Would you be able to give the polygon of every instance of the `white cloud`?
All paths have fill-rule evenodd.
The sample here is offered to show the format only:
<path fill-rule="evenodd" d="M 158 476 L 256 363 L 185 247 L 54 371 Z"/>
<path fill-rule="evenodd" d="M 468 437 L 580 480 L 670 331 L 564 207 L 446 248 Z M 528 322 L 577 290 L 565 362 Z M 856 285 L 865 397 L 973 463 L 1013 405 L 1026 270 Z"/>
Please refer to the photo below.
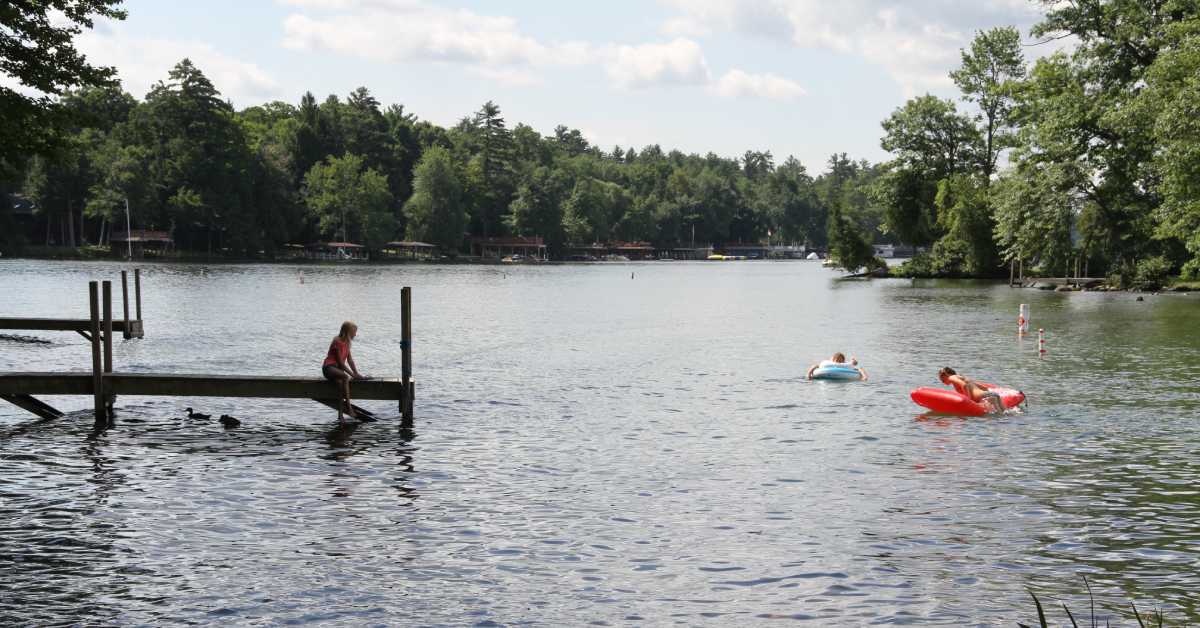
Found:
<path fill-rule="evenodd" d="M 734 31 L 750 37 L 771 39 L 804 48 L 820 48 L 857 56 L 882 68 L 910 94 L 949 85 L 948 72 L 958 65 L 960 49 L 968 45 L 976 30 L 1009 23 L 1025 30 L 1038 18 L 1039 9 L 1035 4 L 1021 0 L 978 0 L 972 3 L 953 0 L 841 0 L 834 9 L 824 0 L 765 0 L 749 3 L 732 0 L 659 0 L 680 12 L 663 23 L 663 30 L 677 32 Z"/>
<path fill-rule="evenodd" d="M 710 81 L 709 70 L 701 48 L 696 42 L 685 38 L 677 38 L 669 42 L 614 47 L 609 51 L 606 66 L 609 76 L 621 87 L 644 87 L 661 84 L 704 84 Z"/>
<path fill-rule="evenodd" d="M 446 9 L 414 0 L 288 0 L 289 4 L 307 9 L 332 10 L 332 14 L 293 13 L 284 20 L 284 46 L 296 50 L 323 50 L 385 62 L 414 61 L 434 61 L 488 69 L 496 76 L 512 76 L 511 68 L 580 63 L 590 57 L 590 46 L 579 42 L 545 44 L 518 31 L 516 20 L 508 17 L 483 15 L 467 10 Z"/>
<path fill-rule="evenodd" d="M 136 38 L 126 35 L 121 27 L 110 24 L 108 27 L 84 32 L 77 39 L 77 46 L 94 64 L 114 66 L 125 90 L 139 98 L 144 97 L 154 83 L 167 79 L 169 71 L 185 57 L 190 59 L 211 81 L 224 98 L 231 100 L 238 106 L 248 106 L 281 97 L 280 85 L 266 72 L 255 64 L 242 61 L 223 53 L 210 44 L 198 41 Z"/>
<path fill-rule="evenodd" d="M 128 35 L 121 23 L 105 19 L 96 20 L 93 30 L 86 29 L 74 39 L 76 47 L 94 65 L 115 67 L 123 89 L 139 99 L 143 98 L 155 82 L 168 79 L 168 72 L 182 59 L 189 58 L 209 79 L 224 98 L 232 101 L 238 106 L 247 106 L 282 97 L 282 91 L 278 83 L 258 65 L 242 61 L 225 54 L 206 42 L 133 37 Z M 0 74 L 0 83 L 26 95 L 39 96 L 43 94 L 20 84 L 10 77 Z M 69 24 L 64 17 L 55 17 L 52 13 L 51 20 L 58 19 L 63 26 Z"/>
<path fill-rule="evenodd" d="M 726 73 L 712 85 L 713 91 L 721 96 L 730 97 L 750 96 L 785 101 L 795 100 L 807 93 L 797 82 L 770 73 L 762 74 L 750 74 L 738 69 L 733 69 Z"/>
<path fill-rule="evenodd" d="M 284 19 L 284 46 L 293 50 L 324 51 L 386 63 L 403 62 L 432 62 L 458 65 L 475 75 L 509 86 L 527 86 L 543 84 L 542 71 L 552 67 L 595 65 L 602 67 L 616 86 L 631 89 L 668 85 L 708 86 L 721 95 L 788 99 L 804 93 L 795 83 L 773 75 L 753 75 L 737 70 L 714 84 L 702 47 L 692 39 L 678 36 L 668 41 L 628 45 L 595 45 L 579 41 L 545 42 L 521 31 L 515 18 L 485 15 L 468 10 L 444 8 L 421 0 L 278 0 L 283 4 L 298 8 Z M 742 21 L 765 29 L 775 18 L 768 12 L 748 11 Z M 698 20 L 681 21 L 679 29 L 702 25 Z"/>
<path fill-rule="evenodd" d="M 544 84 L 542 77 L 528 70 L 515 68 L 468 67 L 468 71 L 476 75 L 501 85 L 513 87 L 530 87 Z"/>
<path fill-rule="evenodd" d="M 693 19 L 688 16 L 678 16 L 666 20 L 660 28 L 660 31 L 667 36 L 700 37 L 704 37 L 710 35 L 712 31 L 703 21 Z"/>

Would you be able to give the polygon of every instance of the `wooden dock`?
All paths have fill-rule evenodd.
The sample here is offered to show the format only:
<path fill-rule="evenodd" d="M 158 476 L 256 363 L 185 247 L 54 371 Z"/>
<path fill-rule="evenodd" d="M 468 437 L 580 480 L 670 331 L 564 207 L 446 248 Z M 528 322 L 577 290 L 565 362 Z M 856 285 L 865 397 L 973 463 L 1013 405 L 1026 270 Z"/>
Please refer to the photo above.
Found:
<path fill-rule="evenodd" d="M 1053 286 L 1089 287 L 1099 285 L 1105 282 L 1106 278 L 1082 277 L 1024 277 L 1020 283 L 1020 287 L 1034 287 L 1038 284 L 1047 284 Z"/>
<path fill-rule="evenodd" d="M 0 330 L 73 331 L 90 340 L 92 320 L 88 319 L 34 318 L 10 318 L 0 318 Z M 123 310 L 123 318 L 112 320 L 112 332 L 119 332 L 127 339 L 144 337 L 144 328 L 142 318 L 140 269 L 134 269 L 134 288 L 136 311 L 133 317 L 130 317 L 128 277 L 127 271 L 121 271 L 121 279 Z"/>
<path fill-rule="evenodd" d="M 1009 287 L 1033 287 L 1037 284 L 1048 284 L 1054 286 L 1071 286 L 1076 288 L 1097 286 L 1105 282 L 1106 278 L 1087 277 L 1087 263 L 1083 256 L 1075 256 L 1067 265 L 1065 271 L 1068 276 L 1058 277 L 1025 277 L 1023 270 L 1023 259 L 1016 259 L 1010 260 L 1010 268 Z M 1070 268 L 1073 263 L 1074 269 Z"/>
<path fill-rule="evenodd" d="M 75 331 L 90 341 L 90 321 L 86 319 L 30 318 L 0 318 L 0 329 L 7 330 Z M 121 333 L 127 338 L 144 338 L 144 330 L 141 321 L 133 320 L 113 320 L 113 333 Z"/>
<path fill-rule="evenodd" d="M 118 395 L 143 396 L 297 398 L 311 399 L 335 409 L 340 404 L 340 395 L 334 383 L 324 378 L 206 374 L 164 374 L 117 372 L 113 371 L 112 344 L 114 330 L 130 330 L 132 321 L 127 319 L 120 325 L 112 319 L 110 282 L 103 282 L 104 305 L 102 318 L 97 281 L 89 283 L 90 318 L 84 321 L 56 319 L 5 319 L 11 321 L 34 321 L 20 324 L 41 324 L 41 327 L 8 327 L 15 329 L 57 329 L 78 331 L 92 342 L 92 367 L 90 372 L 47 373 L 43 372 L 0 373 L 0 398 L 43 418 L 59 418 L 64 414 L 33 395 L 92 395 L 94 402 L 96 429 L 102 429 L 112 424 L 112 408 Z M 402 377 L 393 379 L 374 379 L 356 380 L 351 383 L 351 397 L 360 400 L 396 400 L 402 420 L 401 429 L 412 427 L 414 384 L 411 374 L 411 287 L 401 289 Z M 356 413 L 370 419 L 377 418 L 371 413 L 354 405 Z M 140 290 L 138 294 L 137 331 L 140 333 Z"/>
<path fill-rule="evenodd" d="M 107 394 L 115 396 L 173 396 L 311 399 L 336 409 L 339 398 L 337 388 L 328 380 L 321 378 L 304 378 L 273 376 L 237 376 L 198 374 L 157 374 L 112 372 L 102 374 L 102 388 Z M 0 397 L 44 418 L 57 418 L 63 414 L 32 397 L 36 395 L 91 395 L 93 391 L 93 374 L 88 372 L 61 373 L 45 372 L 20 372 L 16 373 L 0 373 Z M 407 384 L 400 378 L 356 380 L 352 384 L 352 396 L 357 400 L 403 400 L 411 397 L 412 380 Z M 357 410 L 372 418 L 373 414 L 355 406 Z"/>

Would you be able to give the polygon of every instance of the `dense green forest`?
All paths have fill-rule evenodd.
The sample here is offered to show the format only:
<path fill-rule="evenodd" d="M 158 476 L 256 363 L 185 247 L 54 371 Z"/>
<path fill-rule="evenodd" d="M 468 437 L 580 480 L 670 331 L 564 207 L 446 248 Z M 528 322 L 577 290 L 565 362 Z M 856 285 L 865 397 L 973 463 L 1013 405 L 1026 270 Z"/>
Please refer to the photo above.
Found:
<path fill-rule="evenodd" d="M 171 230 L 179 247 L 192 250 L 227 249 L 237 254 L 256 254 L 289 243 L 339 238 L 374 246 L 403 237 L 434 242 L 450 253 L 463 247 L 465 235 L 539 235 L 556 254 L 566 242 L 647 241 L 663 246 L 696 243 L 756 242 L 770 230 L 783 240 L 824 244 L 826 207 L 847 198 L 857 216 L 870 210 L 864 190 L 875 178 L 875 169 L 841 155 L 830 158 L 830 173 L 814 178 L 792 157 L 777 165 L 770 152 L 749 151 L 740 159 L 667 152 L 657 146 L 603 149 L 590 144 L 578 130 L 560 126 L 548 137 L 521 123 L 510 128 L 499 107 L 490 101 L 449 129 L 421 120 L 398 105 L 384 107 L 363 87 L 343 98 L 331 95 L 321 101 L 306 92 L 297 105 L 275 102 L 234 111 L 199 69 L 185 58 L 140 103 L 117 86 L 88 87 L 64 94 L 61 105 L 73 123 L 55 151 L 28 160 L 19 188 L 54 225 L 81 225 L 77 241 L 101 242 L 107 225 L 124 220 L 124 202 L 128 198 L 135 228 Z M 49 233 L 61 241 L 61 228 Z"/>
<path fill-rule="evenodd" d="M 1168 273 L 1200 276 L 1200 8 L 1197 0 L 1098 0 L 1074 3 L 1044 2 L 1045 15 L 1024 44 L 1017 29 L 1005 26 L 977 33 L 950 76 L 960 92 L 958 101 L 926 95 L 911 99 L 882 121 L 881 145 L 892 158 L 877 165 L 835 153 L 816 175 L 791 156 L 780 161 L 769 151 L 749 150 L 739 157 L 687 154 L 658 147 L 592 146 L 578 130 L 559 125 L 550 136 L 506 120 L 499 106 L 489 101 L 448 129 L 420 119 L 397 104 L 384 107 L 365 86 L 344 97 L 304 94 L 295 105 L 277 101 L 236 111 L 197 67 L 185 58 L 139 102 L 102 71 L 82 74 L 39 104 L 44 132 L 0 156 L 0 186 L 36 203 L 46 239 L 70 246 L 103 242 L 129 203 L 135 228 L 170 230 L 179 249 L 268 257 L 287 243 L 344 238 L 374 247 L 401 237 L 432 242 L 450 254 L 464 249 L 467 236 L 542 235 L 554 256 L 571 243 L 646 241 L 660 247 L 764 241 L 803 243 L 828 250 L 846 269 L 877 265 L 871 243 L 903 243 L 924 250 L 901 271 L 911 275 L 992 276 L 1006 273 L 1009 260 L 1020 259 L 1027 267 L 1061 275 L 1075 262 L 1128 284 L 1160 279 Z M 1028 62 L 1026 49 L 1065 39 L 1064 49 Z M 42 236 L 4 227 L 0 238 L 38 240 Z M 78 3 L 111 12 L 111 2 Z M 5 136 L 29 132 L 4 127 Z"/>

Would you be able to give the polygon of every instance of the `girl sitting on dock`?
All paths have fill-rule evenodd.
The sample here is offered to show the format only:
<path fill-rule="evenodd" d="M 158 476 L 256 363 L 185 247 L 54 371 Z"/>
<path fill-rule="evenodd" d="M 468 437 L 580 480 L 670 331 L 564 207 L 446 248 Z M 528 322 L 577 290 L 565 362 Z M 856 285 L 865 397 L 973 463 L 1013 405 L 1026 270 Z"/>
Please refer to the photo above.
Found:
<path fill-rule="evenodd" d="M 365 379 L 357 370 L 351 354 L 351 343 L 357 332 L 357 325 L 350 321 L 345 321 L 341 326 L 339 333 L 332 341 L 322 367 L 323 376 L 337 384 L 342 398 L 338 408 L 338 422 L 344 422 L 343 409 L 354 419 L 358 419 L 350 398 L 350 380 L 355 379 Z"/>

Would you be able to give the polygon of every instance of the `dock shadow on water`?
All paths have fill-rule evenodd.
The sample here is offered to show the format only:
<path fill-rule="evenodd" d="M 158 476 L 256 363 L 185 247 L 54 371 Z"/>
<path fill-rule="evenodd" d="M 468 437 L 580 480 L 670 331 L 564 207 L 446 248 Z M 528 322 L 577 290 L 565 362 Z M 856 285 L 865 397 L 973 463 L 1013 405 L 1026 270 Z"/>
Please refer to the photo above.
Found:
<path fill-rule="evenodd" d="M 388 376 L 398 372 L 396 294 L 408 284 L 421 296 L 413 319 L 415 375 L 421 383 L 414 428 L 398 431 L 395 402 L 362 402 L 384 417 L 375 423 L 337 425 L 336 413 L 304 400 L 119 398 L 114 428 L 93 434 L 87 400 L 55 399 L 67 416 L 45 422 L 0 405 L 0 625 L 166 625 L 170 624 L 489 625 L 766 624 L 781 619 L 815 624 L 1014 625 L 1036 619 L 1028 591 L 1078 610 L 1089 606 L 1078 574 L 1087 573 L 1101 622 L 1133 626 L 1127 608 L 1161 609 L 1169 625 L 1197 624 L 1200 458 L 1194 418 L 1200 410 L 1200 313 L 1191 302 L 1154 298 L 1135 304 L 1116 295 L 1040 293 L 981 284 L 873 280 L 832 284 L 829 273 L 806 263 L 520 266 L 497 282 L 494 269 L 461 266 L 307 267 L 303 284 L 291 266 L 155 266 L 148 272 L 145 340 L 115 343 L 114 362 L 137 372 L 313 375 L 338 322 L 351 317 L 362 326 L 354 357 L 366 374 Z M 1032 402 L 1027 413 L 996 418 L 921 418 L 908 396 L 945 366 L 1024 390 Z M 78 283 L 117 265 L 8 261 L 3 281 L 20 303 L 0 303 L 0 316 L 74 311 Z M 86 341 L 62 333 L 51 346 L 4 342 L 0 370 L 78 371 Z M 806 367 L 837 350 L 855 354 L 871 375 L 871 381 L 819 386 L 802 380 Z M 1048 355 L 1014 337 L 1018 304 L 1030 302 L 1034 324 L 1051 331 Z M 1174 367 L 1150 373 L 1138 365 L 1169 354 Z M 226 430 L 216 418 L 226 413 L 242 420 Z M 185 405 L 214 418 L 187 421 Z M 214 319 L 239 332 L 233 336 L 210 328 Z"/>

